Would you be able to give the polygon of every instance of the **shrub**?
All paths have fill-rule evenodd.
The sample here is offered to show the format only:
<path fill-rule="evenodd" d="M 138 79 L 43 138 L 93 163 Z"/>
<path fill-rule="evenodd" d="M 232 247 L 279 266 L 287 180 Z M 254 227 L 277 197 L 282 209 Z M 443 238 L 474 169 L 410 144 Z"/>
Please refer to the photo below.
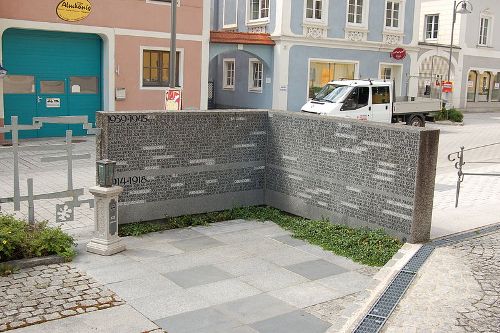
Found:
<path fill-rule="evenodd" d="M 463 113 L 460 111 L 453 108 L 448 110 L 444 109 L 439 112 L 435 115 L 435 119 L 436 121 L 445 120 L 449 120 L 453 122 L 462 122 L 463 120 Z"/>
<path fill-rule="evenodd" d="M 68 260 L 72 259 L 76 253 L 73 247 L 75 244 L 73 238 L 65 233 L 59 228 L 49 227 L 46 222 L 42 222 L 31 225 L 26 222 L 9 215 L 4 215 L 0 214 L 0 262 L 2 262 L 19 259 L 38 257 L 56 254 L 62 256 Z"/>

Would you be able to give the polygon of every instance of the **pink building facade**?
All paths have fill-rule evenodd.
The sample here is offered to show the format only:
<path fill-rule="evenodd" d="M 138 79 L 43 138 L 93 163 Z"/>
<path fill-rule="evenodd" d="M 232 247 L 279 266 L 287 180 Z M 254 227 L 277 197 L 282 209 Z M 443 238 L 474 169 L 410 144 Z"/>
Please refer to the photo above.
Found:
<path fill-rule="evenodd" d="M 7 117 L 16 113 L 16 106 L 26 102 L 29 107 L 32 95 L 35 109 L 42 98 L 57 93 L 57 84 L 61 81 L 61 93 L 68 97 L 68 107 L 61 101 L 60 115 L 73 115 L 79 98 L 84 99 L 94 92 L 100 105 L 93 111 L 159 110 L 164 108 L 164 95 L 169 82 L 168 71 L 170 40 L 171 0 L 112 0 L 66 1 L 70 3 L 91 4 L 90 13 L 81 20 L 72 22 L 70 17 L 61 18 L 58 10 L 63 0 L 18 0 L 13 1 L 0 1 L 0 61 L 9 73 L 0 83 L 0 127 Z M 179 0 L 177 11 L 177 83 L 183 91 L 183 109 L 207 109 L 209 41 L 210 0 Z M 38 111 L 33 111 L 32 116 L 37 116 L 53 110 L 39 107 Z M 90 47 L 83 49 L 86 42 Z"/>

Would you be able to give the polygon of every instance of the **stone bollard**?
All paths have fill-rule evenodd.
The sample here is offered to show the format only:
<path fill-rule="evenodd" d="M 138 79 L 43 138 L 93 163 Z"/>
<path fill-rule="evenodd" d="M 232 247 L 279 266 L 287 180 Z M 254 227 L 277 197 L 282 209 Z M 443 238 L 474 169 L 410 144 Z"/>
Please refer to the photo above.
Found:
<path fill-rule="evenodd" d="M 87 244 L 87 251 L 96 254 L 107 256 L 115 254 L 125 250 L 125 246 L 121 241 L 118 235 L 118 196 L 123 190 L 123 188 L 119 186 L 107 187 L 96 186 L 89 189 L 90 193 L 94 195 L 95 199 L 95 225 L 94 236 L 91 241 Z"/>
<path fill-rule="evenodd" d="M 98 185 L 89 189 L 90 193 L 94 195 L 95 201 L 95 225 L 94 236 L 91 241 L 87 244 L 87 251 L 93 253 L 106 256 L 115 254 L 125 250 L 125 245 L 121 243 L 118 233 L 118 197 L 124 189 L 119 186 L 113 186 L 114 170 L 117 162 L 109 160 L 96 161 L 97 167 Z"/>

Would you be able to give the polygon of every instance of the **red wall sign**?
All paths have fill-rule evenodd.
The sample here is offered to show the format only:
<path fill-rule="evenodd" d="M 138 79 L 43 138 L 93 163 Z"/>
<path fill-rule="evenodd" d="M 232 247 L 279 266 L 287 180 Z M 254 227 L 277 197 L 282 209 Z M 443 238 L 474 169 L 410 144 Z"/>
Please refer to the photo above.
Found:
<path fill-rule="evenodd" d="M 453 83 L 449 81 L 443 81 L 442 84 L 442 92 L 445 93 L 451 93 L 453 90 Z"/>
<path fill-rule="evenodd" d="M 165 95 L 165 110 L 181 110 L 182 104 L 182 93 L 180 89 L 176 89 L 170 88 L 166 90 Z"/>
<path fill-rule="evenodd" d="M 406 50 L 402 48 L 395 48 L 390 54 L 391 57 L 397 60 L 401 60 L 405 58 L 406 56 Z"/>

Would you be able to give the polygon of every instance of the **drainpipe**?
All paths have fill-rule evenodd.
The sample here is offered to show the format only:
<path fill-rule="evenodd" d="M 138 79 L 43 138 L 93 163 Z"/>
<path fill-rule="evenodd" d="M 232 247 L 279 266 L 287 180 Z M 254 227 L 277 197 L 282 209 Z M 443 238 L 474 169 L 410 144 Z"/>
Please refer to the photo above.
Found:
<path fill-rule="evenodd" d="M 171 0 L 171 36 L 170 55 L 169 82 L 169 88 L 175 88 L 176 86 L 175 67 L 176 69 L 176 32 L 177 10 L 177 0 Z"/>

